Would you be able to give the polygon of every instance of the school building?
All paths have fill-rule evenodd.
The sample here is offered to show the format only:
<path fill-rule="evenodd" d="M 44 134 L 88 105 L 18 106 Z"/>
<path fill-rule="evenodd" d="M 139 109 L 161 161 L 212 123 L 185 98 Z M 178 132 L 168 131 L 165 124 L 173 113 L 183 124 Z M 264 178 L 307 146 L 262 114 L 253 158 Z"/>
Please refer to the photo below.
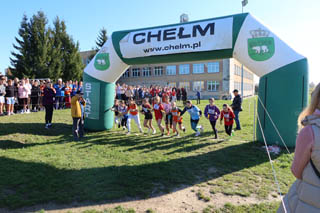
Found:
<path fill-rule="evenodd" d="M 118 79 L 117 83 L 130 85 L 134 86 L 139 85 L 148 87 L 152 85 L 166 86 L 183 88 L 187 89 L 188 98 L 195 98 L 196 91 L 200 90 L 202 98 L 205 99 L 213 96 L 216 99 L 231 99 L 233 90 L 237 88 L 241 94 L 241 63 L 231 57 L 227 59 L 205 61 L 197 61 L 190 63 L 173 63 L 159 64 L 137 65 L 132 66 Z M 255 87 L 254 82 L 254 75 L 250 70 L 243 66 L 243 97 L 248 97 L 254 95 L 254 91 Z M 88 57 L 93 54 L 93 51 L 80 52 L 83 62 L 86 66 L 90 61 Z"/>

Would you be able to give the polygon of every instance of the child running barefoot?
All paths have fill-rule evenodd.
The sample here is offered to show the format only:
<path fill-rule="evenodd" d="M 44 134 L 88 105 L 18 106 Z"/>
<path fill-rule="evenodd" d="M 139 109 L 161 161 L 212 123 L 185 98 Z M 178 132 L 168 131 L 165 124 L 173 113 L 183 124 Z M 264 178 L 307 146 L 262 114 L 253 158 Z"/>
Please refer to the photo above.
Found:
<path fill-rule="evenodd" d="M 176 136 L 179 137 L 180 135 L 179 136 L 179 131 L 177 129 L 177 124 L 179 124 L 179 129 L 185 132 L 185 128 L 182 124 L 182 117 L 180 117 L 180 113 L 182 112 L 181 109 L 180 109 L 176 106 L 176 102 L 172 102 L 172 108 L 171 110 L 173 122 L 173 133 L 176 133 Z"/>
<path fill-rule="evenodd" d="M 187 110 L 190 115 L 191 121 L 190 119 L 192 129 L 196 132 L 195 136 L 199 136 L 200 135 L 200 131 L 197 129 L 201 129 L 199 130 L 203 131 L 203 127 L 200 125 L 201 126 L 197 126 L 201 116 L 202 116 L 202 112 L 197 106 L 193 105 L 192 106 L 192 101 L 188 100 L 187 102 L 186 100 L 186 106 L 182 112 L 181 112 L 180 116 L 184 116 L 183 115 Z"/>
<path fill-rule="evenodd" d="M 123 101 L 120 101 L 119 107 L 119 111 L 118 109 L 120 116 L 121 114 L 121 125 L 123 129 L 124 130 L 125 130 L 127 125 L 128 113 L 127 114 L 128 110 L 127 107 L 125 103 L 125 101 L 121 100 Z"/>
<path fill-rule="evenodd" d="M 222 124 L 222 120 L 224 119 L 225 130 L 228 135 L 231 136 L 232 136 L 233 132 L 232 133 L 232 128 L 234 121 L 235 116 L 231 108 L 226 104 L 223 105 L 223 110 L 221 112 L 220 120 L 220 124 Z"/>
<path fill-rule="evenodd" d="M 155 114 L 155 118 L 158 126 L 161 133 L 161 136 L 165 135 L 164 134 L 164 129 L 162 125 L 161 124 L 162 121 L 164 108 L 160 101 L 160 97 L 158 96 L 156 96 L 154 100 L 153 110 Z"/>
<path fill-rule="evenodd" d="M 142 108 L 141 112 L 143 113 L 145 117 L 144 122 L 144 127 L 148 128 L 148 135 L 150 131 L 150 129 L 152 130 L 152 134 L 155 134 L 156 132 L 156 131 L 153 126 L 152 124 L 152 120 L 153 118 L 151 110 L 152 110 L 151 106 L 148 101 L 147 99 L 143 99 L 142 104 Z"/>
<path fill-rule="evenodd" d="M 164 103 L 163 103 L 165 114 L 166 114 L 165 119 L 165 123 L 167 132 L 167 136 L 171 135 L 170 134 L 170 127 L 172 130 L 172 122 L 173 124 L 171 109 L 172 107 L 170 102 L 169 101 L 169 96 L 164 96 Z"/>
<path fill-rule="evenodd" d="M 130 99 L 132 100 L 129 100 L 129 105 L 128 110 L 129 116 L 128 114 L 127 125 L 128 130 L 127 134 L 130 134 L 131 132 L 131 120 L 133 119 L 137 125 L 139 129 L 140 133 L 143 133 L 140 122 L 139 114 L 138 111 L 139 113 L 138 107 L 134 100 Z"/>
<path fill-rule="evenodd" d="M 214 103 L 214 98 L 210 98 L 209 100 L 209 104 L 205 107 L 205 112 L 204 110 L 205 117 L 209 120 L 211 125 L 216 139 L 218 138 L 216 126 L 216 122 L 219 118 L 220 114 L 220 110 L 219 109 Z"/>

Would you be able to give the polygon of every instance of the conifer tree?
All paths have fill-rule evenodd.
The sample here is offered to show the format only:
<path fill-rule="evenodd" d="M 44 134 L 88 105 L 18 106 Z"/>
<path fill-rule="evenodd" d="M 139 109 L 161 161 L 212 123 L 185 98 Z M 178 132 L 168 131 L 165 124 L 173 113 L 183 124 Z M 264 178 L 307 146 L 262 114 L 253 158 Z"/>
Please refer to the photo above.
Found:
<path fill-rule="evenodd" d="M 108 39 L 107 34 L 107 30 L 104 28 L 102 28 L 99 33 L 96 42 L 97 47 L 96 48 L 98 52 L 107 40 Z"/>

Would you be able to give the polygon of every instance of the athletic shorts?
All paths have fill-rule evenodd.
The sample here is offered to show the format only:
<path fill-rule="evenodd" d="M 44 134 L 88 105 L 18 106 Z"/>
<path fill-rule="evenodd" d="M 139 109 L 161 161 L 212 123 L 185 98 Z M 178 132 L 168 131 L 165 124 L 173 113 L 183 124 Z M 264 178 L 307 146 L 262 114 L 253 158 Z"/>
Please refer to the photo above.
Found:
<path fill-rule="evenodd" d="M 145 113 L 144 116 L 145 114 L 145 118 L 146 120 L 153 119 L 152 113 Z"/>
<path fill-rule="evenodd" d="M 4 96 L 0 96 L 0 103 L 5 103 L 5 99 Z"/>
<path fill-rule="evenodd" d="M 13 97 L 7 97 L 7 101 L 6 101 L 8 105 L 12 104 L 13 106 L 15 103 L 15 98 Z"/>
<path fill-rule="evenodd" d="M 167 114 L 166 115 L 165 120 L 165 124 L 169 124 L 169 122 L 171 126 L 172 125 L 173 117 L 171 113 Z"/>

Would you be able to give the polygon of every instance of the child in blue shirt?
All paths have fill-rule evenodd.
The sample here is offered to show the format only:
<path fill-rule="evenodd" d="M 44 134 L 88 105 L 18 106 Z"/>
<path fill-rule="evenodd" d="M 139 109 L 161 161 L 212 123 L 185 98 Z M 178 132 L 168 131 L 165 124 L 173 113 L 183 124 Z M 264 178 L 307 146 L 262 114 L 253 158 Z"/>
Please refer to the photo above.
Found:
<path fill-rule="evenodd" d="M 187 111 L 190 115 L 191 121 L 190 119 L 191 124 L 191 128 L 196 132 L 195 136 L 199 136 L 200 135 L 199 128 L 202 132 L 203 131 L 203 127 L 200 125 L 201 126 L 197 126 L 201 116 L 202 116 L 202 112 L 197 106 L 193 105 L 192 106 L 192 101 L 188 100 L 186 103 L 186 106 L 181 113 L 180 116 L 184 116 L 182 115 Z"/>

